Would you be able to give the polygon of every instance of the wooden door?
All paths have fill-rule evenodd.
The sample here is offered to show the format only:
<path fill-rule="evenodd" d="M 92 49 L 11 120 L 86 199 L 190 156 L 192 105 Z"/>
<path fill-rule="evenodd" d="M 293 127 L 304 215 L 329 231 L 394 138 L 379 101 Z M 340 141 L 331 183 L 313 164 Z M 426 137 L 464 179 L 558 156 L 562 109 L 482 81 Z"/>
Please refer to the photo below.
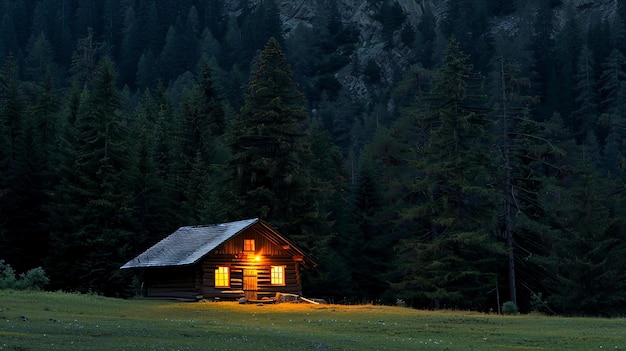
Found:
<path fill-rule="evenodd" d="M 257 269 L 244 269 L 243 274 L 243 285 L 244 295 L 247 299 L 252 300 L 257 300 Z"/>

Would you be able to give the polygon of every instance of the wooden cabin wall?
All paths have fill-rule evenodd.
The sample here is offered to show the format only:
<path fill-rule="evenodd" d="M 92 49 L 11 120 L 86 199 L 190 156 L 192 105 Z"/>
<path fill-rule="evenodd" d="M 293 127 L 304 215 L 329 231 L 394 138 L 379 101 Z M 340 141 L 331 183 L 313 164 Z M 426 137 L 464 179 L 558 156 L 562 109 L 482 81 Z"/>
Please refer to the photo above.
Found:
<path fill-rule="evenodd" d="M 278 256 L 285 255 L 285 250 L 278 246 L 272 243 L 264 236 L 252 229 L 248 229 L 222 244 L 221 246 L 215 249 L 212 253 L 218 255 L 226 255 L 239 254 L 243 252 L 244 242 L 245 239 L 254 239 L 256 248 L 255 253 L 259 255 L 270 256 Z"/>
<path fill-rule="evenodd" d="M 196 266 L 179 266 L 175 267 L 155 267 L 147 268 L 144 273 L 144 293 L 146 297 L 165 298 L 194 299 L 200 294 L 202 279 L 202 271 Z"/>
<path fill-rule="evenodd" d="M 291 250 L 275 244 L 252 227 L 230 239 L 214 250 L 197 264 L 193 266 L 161 267 L 146 268 L 144 279 L 144 287 L 147 297 L 187 298 L 194 299 L 200 295 L 206 298 L 235 299 L 244 296 L 243 285 L 243 275 L 244 269 L 255 269 L 257 273 L 257 295 L 259 299 L 266 297 L 274 297 L 277 292 L 296 294 L 301 294 L 300 262 L 295 261 Z M 215 269 L 219 266 L 230 266 L 230 288 L 215 288 Z M 285 266 L 285 285 L 271 285 L 270 270 L 273 265 Z M 255 252 L 243 252 L 245 239 L 255 239 Z M 254 260 L 258 255 L 262 260 Z"/>
<path fill-rule="evenodd" d="M 243 285 L 243 269 L 255 269 L 257 272 L 257 278 L 258 298 L 267 297 L 274 297 L 277 292 L 297 294 L 301 294 L 301 284 L 299 272 L 299 264 L 290 257 L 263 257 L 261 262 L 245 259 L 238 259 L 231 255 L 227 256 L 223 255 L 211 255 L 202 262 L 203 280 L 203 285 L 201 291 L 203 296 L 207 298 L 234 299 L 244 296 Z M 226 265 L 230 267 L 230 280 L 231 284 L 229 288 L 216 288 L 214 279 L 215 269 L 219 266 Z M 272 265 L 280 265 L 285 266 L 285 285 L 272 285 L 270 278 L 270 270 Z"/>

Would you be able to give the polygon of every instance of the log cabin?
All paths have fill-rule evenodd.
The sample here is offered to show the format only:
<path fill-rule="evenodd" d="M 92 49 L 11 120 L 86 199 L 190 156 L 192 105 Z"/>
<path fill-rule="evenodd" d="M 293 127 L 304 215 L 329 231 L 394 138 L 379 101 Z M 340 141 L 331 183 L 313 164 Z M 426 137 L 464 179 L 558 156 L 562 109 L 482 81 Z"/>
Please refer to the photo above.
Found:
<path fill-rule="evenodd" d="M 182 227 L 122 266 L 121 269 L 134 269 L 142 281 L 142 293 L 145 297 L 156 298 L 189 300 L 206 299 L 238 299 L 244 297 L 251 301 L 274 298 L 279 293 L 302 295 L 300 268 L 310 268 L 318 265 L 311 257 L 259 218 L 250 219 L 220 224 Z"/>

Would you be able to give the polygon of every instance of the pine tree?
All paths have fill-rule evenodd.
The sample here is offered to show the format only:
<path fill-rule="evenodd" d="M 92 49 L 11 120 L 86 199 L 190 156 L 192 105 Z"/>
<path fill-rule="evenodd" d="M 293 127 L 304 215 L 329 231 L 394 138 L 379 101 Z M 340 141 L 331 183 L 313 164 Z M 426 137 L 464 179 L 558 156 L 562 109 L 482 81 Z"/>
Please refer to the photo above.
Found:
<path fill-rule="evenodd" d="M 86 37 L 79 39 L 76 45 L 76 49 L 72 55 L 72 62 L 70 70 L 72 81 L 80 85 L 90 84 L 94 76 L 97 65 L 99 51 L 102 44 L 95 40 L 92 28 L 88 28 Z"/>
<path fill-rule="evenodd" d="M 167 182 L 169 173 L 170 159 L 166 157 L 160 157 L 162 143 L 168 143 L 159 139 L 161 124 L 161 119 L 166 110 L 167 102 L 159 99 L 159 92 L 155 92 L 156 97 L 148 90 L 146 90 L 135 112 L 131 130 L 132 163 L 129 173 L 129 181 L 134 198 L 132 202 L 135 226 L 133 230 L 134 235 L 132 241 L 128 259 L 144 250 L 146 245 L 150 245 L 163 237 L 180 225 L 178 221 L 174 219 L 174 211 L 179 208 L 171 197 L 172 192 Z"/>
<path fill-rule="evenodd" d="M 59 187 L 56 192 L 56 224 L 51 243 L 55 248 L 49 257 L 50 274 L 55 287 L 86 292 L 90 290 L 111 294 L 121 291 L 125 284 L 120 278 L 118 270 L 127 254 L 130 232 L 134 225 L 132 205 L 133 197 L 129 174 L 132 160 L 127 129 L 128 123 L 121 111 L 121 96 L 116 87 L 116 72 L 110 59 L 106 59 L 98 66 L 93 82 L 93 88 L 83 90 L 73 128 L 68 128 L 66 138 L 71 144 L 66 146 L 65 157 L 62 161 L 62 171 Z"/>
<path fill-rule="evenodd" d="M 623 274 L 623 263 L 626 247 L 623 242 L 619 220 L 611 207 L 620 201 L 616 193 L 611 193 L 613 189 L 593 171 L 593 161 L 584 146 L 579 150 L 576 171 L 565 180 L 564 186 L 560 191 L 556 186 L 546 201 L 551 201 L 553 210 L 548 219 L 560 232 L 556 239 L 553 263 L 557 268 L 554 287 L 555 291 L 550 297 L 550 301 L 557 310 L 580 314 L 612 316 L 621 314 L 626 306 L 625 301 L 626 295 L 623 282 L 620 278 Z"/>
<path fill-rule="evenodd" d="M 367 301 L 379 300 L 388 289 L 387 275 L 393 262 L 392 251 L 388 249 L 392 244 L 393 236 L 385 232 L 383 219 L 384 215 L 382 197 L 378 184 L 373 166 L 366 161 L 361 166 L 353 200 L 350 221 L 353 227 L 346 233 L 342 233 L 346 242 L 341 245 L 341 249 L 351 273 L 350 283 L 354 286 L 353 295 Z"/>
<path fill-rule="evenodd" d="M 602 64 L 602 71 L 600 77 L 599 87 L 600 97 L 600 109 L 602 113 L 613 115 L 618 115 L 623 111 L 626 106 L 626 59 L 622 53 L 618 50 L 614 49 Z"/>
<path fill-rule="evenodd" d="M 415 141 L 416 149 L 415 167 L 417 174 L 411 188 L 415 197 L 414 202 L 401 212 L 402 220 L 424 226 L 401 244 L 403 277 L 396 286 L 400 295 L 417 303 L 478 308 L 486 308 L 487 292 L 496 286 L 497 263 L 503 252 L 501 245 L 497 244 L 491 234 L 495 217 L 495 193 L 492 187 L 491 168 L 493 157 L 485 134 L 488 122 L 484 108 L 481 104 L 481 79 L 474 74 L 467 55 L 460 51 L 458 42 L 452 38 L 446 51 L 445 64 L 423 111 L 414 116 L 422 133 L 421 138 Z"/>
<path fill-rule="evenodd" d="M 602 71 L 599 83 L 600 106 L 601 114 L 599 124 L 599 134 L 601 138 L 600 142 L 603 146 L 602 159 L 602 167 L 601 171 L 610 178 L 618 181 L 626 179 L 626 176 L 622 170 L 626 157 L 626 145 L 624 145 L 623 140 L 625 133 L 626 117 L 623 112 L 626 107 L 626 60 L 619 50 L 613 49 L 602 65 Z"/>
<path fill-rule="evenodd" d="M 141 1 L 139 8 L 137 17 L 138 21 L 140 36 L 140 41 L 144 46 L 144 50 L 150 50 L 154 53 L 158 52 L 162 47 L 164 38 L 162 36 L 164 32 L 160 31 L 161 21 L 158 13 L 157 6 L 155 1 Z"/>
<path fill-rule="evenodd" d="M 519 173 L 515 195 L 516 205 L 516 246 L 521 257 L 517 261 L 519 286 L 526 286 L 531 294 L 540 294 L 548 300 L 554 291 L 556 275 L 558 271 L 558 260 L 555 255 L 559 248 L 555 243 L 562 234 L 562 228 L 551 219 L 563 216 L 568 208 L 557 203 L 568 190 L 566 182 L 572 171 L 570 155 L 576 153 L 577 147 L 573 134 L 566 128 L 560 115 L 556 112 L 549 120 L 539 123 L 529 120 L 520 125 L 518 144 Z"/>
<path fill-rule="evenodd" d="M 46 197 L 44 189 L 45 171 L 44 147 L 38 144 L 35 117 L 28 115 L 28 101 L 24 95 L 25 83 L 21 81 L 17 64 L 13 56 L 9 56 L 0 72 L 0 77 L 5 85 L 0 88 L 0 139 L 2 147 L 0 154 L 0 191 L 3 195 L 0 199 L 0 256 L 4 257 L 11 265 L 20 271 L 33 268 L 30 264 L 37 264 L 45 251 L 45 231 L 42 224 L 46 222 L 44 208 Z"/>
<path fill-rule="evenodd" d="M 235 182 L 233 190 L 237 200 L 230 212 L 233 217 L 260 217 L 270 222 L 286 235 L 294 237 L 303 235 L 303 224 L 311 221 L 310 217 L 314 214 L 311 205 L 310 190 L 311 181 L 307 166 L 312 158 L 310 145 L 307 141 L 308 113 L 304 107 L 304 97 L 294 81 L 285 55 L 276 39 L 271 38 L 256 60 L 243 106 L 229 133 L 229 142 L 232 153 L 232 160 L 230 166 Z M 303 247 L 310 248 L 315 244 L 311 237 L 298 241 Z"/>
<path fill-rule="evenodd" d="M 157 59 L 151 50 L 146 50 L 139 59 L 135 75 L 135 85 L 139 91 L 144 91 L 145 89 L 149 89 L 153 90 L 157 88 L 158 80 L 158 61 Z"/>
<path fill-rule="evenodd" d="M 142 56 L 141 45 L 141 30 L 135 9 L 131 6 L 129 6 L 124 13 L 123 30 L 122 29 L 123 37 L 121 41 L 120 56 L 120 75 L 126 79 L 133 78 L 139 61 Z M 130 83 L 134 83 L 134 81 L 130 81 Z"/>
<path fill-rule="evenodd" d="M 225 114 L 223 103 L 219 97 L 212 76 L 212 71 L 208 60 L 204 57 L 199 66 L 195 84 L 183 94 L 180 109 L 182 123 L 179 137 L 181 156 L 177 171 L 179 177 L 178 185 L 182 204 L 181 215 L 181 221 L 191 224 L 212 223 L 223 219 L 223 207 L 218 205 L 217 193 L 220 183 L 224 181 L 224 175 L 220 170 L 226 159 L 225 150 L 221 138 L 224 134 L 225 124 Z"/>
<path fill-rule="evenodd" d="M 59 84 L 60 78 L 59 67 L 53 62 L 54 52 L 46 36 L 41 32 L 37 37 L 30 50 L 26 59 L 26 64 L 25 69 L 28 79 L 38 81 L 42 81 L 47 77 Z"/>
<path fill-rule="evenodd" d="M 558 102 L 555 110 L 562 114 L 567 127 L 575 131 L 576 123 L 573 112 L 576 108 L 575 102 L 576 98 L 576 88 L 577 82 L 575 79 L 577 72 L 577 58 L 582 49 L 582 37 L 578 18 L 576 18 L 573 8 L 568 8 L 565 13 L 566 19 L 562 29 L 558 33 L 555 41 L 556 45 L 555 60 L 557 86 L 562 88 L 556 89 L 550 94 L 555 94 L 555 100 Z"/>
<path fill-rule="evenodd" d="M 588 131 L 596 132 L 598 116 L 597 99 L 597 91 L 594 68 L 595 64 L 592 54 L 586 44 L 581 50 L 578 60 L 576 73 L 575 92 L 575 101 L 573 115 L 573 128 L 579 140 L 583 140 Z"/>

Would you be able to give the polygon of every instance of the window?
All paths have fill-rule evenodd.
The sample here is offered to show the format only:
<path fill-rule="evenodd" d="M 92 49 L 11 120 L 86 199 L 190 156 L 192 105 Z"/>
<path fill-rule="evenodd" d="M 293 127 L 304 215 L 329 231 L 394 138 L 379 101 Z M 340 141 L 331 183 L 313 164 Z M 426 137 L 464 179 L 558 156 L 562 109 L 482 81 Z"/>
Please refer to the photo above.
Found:
<path fill-rule="evenodd" d="M 271 266 L 271 270 L 270 274 L 271 282 L 272 285 L 285 285 L 285 266 Z"/>
<path fill-rule="evenodd" d="M 255 240 L 253 239 L 244 239 L 244 252 L 254 252 L 255 250 Z"/>
<path fill-rule="evenodd" d="M 220 266 L 215 269 L 215 287 L 229 287 L 230 285 L 229 267 L 224 266 Z"/>

